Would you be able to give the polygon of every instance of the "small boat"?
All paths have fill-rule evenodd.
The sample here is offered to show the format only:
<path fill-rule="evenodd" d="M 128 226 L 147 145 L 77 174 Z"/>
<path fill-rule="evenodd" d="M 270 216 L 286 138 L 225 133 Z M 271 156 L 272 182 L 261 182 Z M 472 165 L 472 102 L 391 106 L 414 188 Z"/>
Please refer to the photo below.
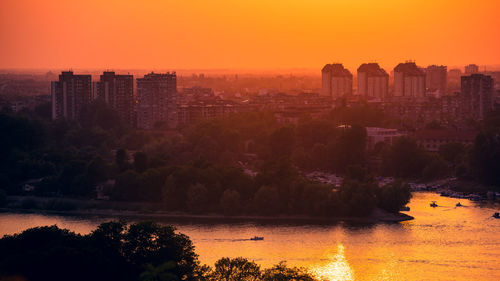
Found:
<path fill-rule="evenodd" d="M 456 205 L 456 207 L 462 207 L 463 206 L 459 201 Z"/>
<path fill-rule="evenodd" d="M 250 240 L 255 241 L 265 240 L 264 239 L 264 237 L 255 236 L 251 238 L 250 239 Z"/>
<path fill-rule="evenodd" d="M 431 201 L 433 202 L 429 205 L 434 208 L 434 207 L 438 207 L 438 204 L 437 206 L 436 201 Z"/>
<path fill-rule="evenodd" d="M 500 217 L 500 213 L 496 212 L 497 213 L 494 213 L 492 217 L 497 218 L 495 219 L 499 219 Z"/>

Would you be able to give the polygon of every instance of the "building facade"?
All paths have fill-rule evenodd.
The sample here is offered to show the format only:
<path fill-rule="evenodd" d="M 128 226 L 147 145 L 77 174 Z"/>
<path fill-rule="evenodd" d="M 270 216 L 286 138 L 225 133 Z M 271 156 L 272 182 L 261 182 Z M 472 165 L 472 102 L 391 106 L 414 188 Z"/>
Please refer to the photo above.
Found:
<path fill-rule="evenodd" d="M 468 75 L 475 74 L 479 73 L 479 69 L 478 65 L 474 64 L 470 64 L 465 66 L 465 74 Z"/>
<path fill-rule="evenodd" d="M 392 145 L 395 141 L 398 138 L 406 135 L 408 134 L 398 131 L 400 130 L 390 128 L 368 127 L 366 127 L 367 135 L 367 139 L 366 146 L 367 144 L 367 149 L 371 150 L 374 149 L 376 144 L 382 142 Z"/>
<path fill-rule="evenodd" d="M 346 96 L 350 96 L 352 93 L 352 86 L 353 76 L 350 71 L 344 68 L 342 64 L 328 64 L 323 67 L 322 72 L 322 95 L 335 99 Z"/>
<path fill-rule="evenodd" d="M 446 93 L 447 85 L 447 66 L 441 65 L 442 66 L 432 65 L 427 67 L 425 72 L 426 76 L 426 85 L 427 91 L 434 92 L 438 91 L 441 95 Z"/>
<path fill-rule="evenodd" d="M 394 97 L 421 98 L 425 96 L 426 86 L 425 88 L 426 79 L 425 73 L 413 62 L 399 63 L 394 69 Z"/>
<path fill-rule="evenodd" d="M 388 95 L 388 90 L 389 76 L 385 70 L 381 68 L 377 63 L 364 63 L 358 68 L 357 73 L 357 94 L 368 99 L 372 99 L 381 100 L 385 99 Z"/>
<path fill-rule="evenodd" d="M 61 72 L 58 81 L 52 81 L 51 86 L 52 114 L 52 119 L 56 119 L 65 118 L 70 120 L 74 120 L 78 119 L 82 108 L 92 101 L 92 92 L 91 75 L 76 75 L 71 71 Z"/>
<path fill-rule="evenodd" d="M 135 100 L 133 88 L 133 75 L 118 75 L 113 72 L 104 72 L 100 77 L 100 81 L 94 83 L 94 98 L 99 99 L 107 103 L 111 108 L 117 112 L 122 122 L 131 126 L 134 126 L 135 120 L 135 109 L 134 111 Z"/>
<path fill-rule="evenodd" d="M 418 145 L 422 147 L 428 151 L 434 152 L 438 152 L 441 146 L 450 143 L 460 143 L 467 146 L 473 145 L 475 139 L 478 133 L 477 131 L 465 130 L 451 130 L 442 129 L 438 130 L 420 130 L 416 132 L 414 136 L 416 140 Z"/>
<path fill-rule="evenodd" d="M 472 119 L 483 119 L 487 113 L 493 110 L 494 92 L 494 83 L 492 77 L 487 75 L 479 74 L 473 74 L 469 76 L 461 76 L 461 92 L 465 107 L 464 113 L 469 115 Z"/>
<path fill-rule="evenodd" d="M 142 78 L 137 79 L 137 127 L 141 129 L 166 128 L 175 128 L 177 125 L 177 81 L 176 72 L 163 74 L 151 73 L 146 75 Z"/>

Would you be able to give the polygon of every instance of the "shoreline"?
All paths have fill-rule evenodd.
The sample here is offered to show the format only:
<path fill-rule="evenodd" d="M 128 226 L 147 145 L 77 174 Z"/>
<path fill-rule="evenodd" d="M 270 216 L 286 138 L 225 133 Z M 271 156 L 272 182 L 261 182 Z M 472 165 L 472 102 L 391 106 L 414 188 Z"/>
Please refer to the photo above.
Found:
<path fill-rule="evenodd" d="M 364 217 L 350 217 L 346 216 L 332 217 L 316 217 L 305 215 L 275 215 L 271 216 L 251 215 L 238 215 L 230 216 L 216 213 L 204 214 L 194 214 L 182 212 L 148 211 L 143 210 L 147 204 L 142 204 L 140 210 L 109 208 L 92 208 L 84 207 L 96 202 L 92 200 L 86 200 L 63 198 L 43 198 L 16 196 L 16 198 L 9 198 L 11 202 L 19 203 L 23 200 L 34 200 L 40 202 L 46 202 L 50 200 L 59 200 L 59 202 L 78 202 L 80 205 L 70 210 L 55 210 L 40 208 L 6 207 L 0 208 L 0 213 L 36 214 L 70 216 L 80 216 L 85 217 L 92 216 L 121 219 L 123 218 L 142 219 L 171 220 L 193 220 L 206 221 L 253 222 L 314 223 L 322 223 L 326 224 L 331 223 L 347 222 L 352 223 L 397 223 L 415 218 L 403 213 L 390 213 L 377 208 L 369 215 Z M 111 206 L 114 202 L 98 202 L 104 205 Z M 131 206 L 137 206 L 141 204 L 132 202 Z"/>

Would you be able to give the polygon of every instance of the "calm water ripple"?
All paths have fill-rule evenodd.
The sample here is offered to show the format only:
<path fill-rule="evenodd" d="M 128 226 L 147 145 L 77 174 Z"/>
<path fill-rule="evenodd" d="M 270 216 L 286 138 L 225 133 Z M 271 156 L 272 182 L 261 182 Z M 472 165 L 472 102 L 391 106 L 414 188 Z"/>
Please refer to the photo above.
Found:
<path fill-rule="evenodd" d="M 193 241 L 202 262 L 211 265 L 221 257 L 232 257 L 243 256 L 255 261 L 264 267 L 268 267 L 286 259 L 289 265 L 307 267 L 318 276 L 330 280 L 500 280 L 500 219 L 491 218 L 492 214 L 500 209 L 498 204 L 472 202 L 468 200 L 447 198 L 431 193 L 416 193 L 409 205 L 411 209 L 408 214 L 414 216 L 416 220 L 395 224 L 382 224 L 356 225 L 345 223 L 325 225 L 238 223 L 227 223 L 211 224 L 196 222 L 162 221 L 161 223 L 173 224 L 182 232 L 190 236 Z M 47 215 L 2 213 L 0 217 L 0 235 L 16 233 L 31 227 L 56 224 L 62 228 L 67 228 L 79 233 L 88 233 L 98 225 L 108 219 L 96 217 L 88 218 Z M 265 237 L 264 241 L 252 241 L 248 239 L 256 235 Z M 432 208 L 428 204 L 435 199 L 440 207 Z M 458 200 L 467 207 L 454 207 Z"/>

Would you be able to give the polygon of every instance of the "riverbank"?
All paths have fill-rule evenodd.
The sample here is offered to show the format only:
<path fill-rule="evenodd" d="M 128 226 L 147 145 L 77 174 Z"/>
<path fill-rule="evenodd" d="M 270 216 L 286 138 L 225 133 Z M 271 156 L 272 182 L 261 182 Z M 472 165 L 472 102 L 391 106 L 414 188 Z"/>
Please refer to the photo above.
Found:
<path fill-rule="evenodd" d="M 181 220 L 216 221 L 231 221 L 235 222 L 244 221 L 271 222 L 322 223 L 336 223 L 341 222 L 364 223 L 373 223 L 384 222 L 395 223 L 414 219 L 410 216 L 402 213 L 393 214 L 377 208 L 369 216 L 363 217 L 317 217 L 302 215 L 276 215 L 270 216 L 248 215 L 240 215 L 230 216 L 216 213 L 204 214 L 196 214 L 181 212 L 175 212 L 161 211 L 159 204 L 142 202 L 121 202 L 88 200 L 65 198 L 57 198 L 26 196 L 9 196 L 7 205 L 3 208 L 0 208 L 0 212 L 23 213 L 31 213 L 55 215 L 70 216 L 81 216 L 85 217 L 90 216 L 123 219 L 160 220 Z"/>
<path fill-rule="evenodd" d="M 500 192 L 495 191 L 495 187 L 484 185 L 476 182 L 459 180 L 455 178 L 448 178 L 434 181 L 416 183 L 418 182 L 410 183 L 410 188 L 412 192 L 427 191 L 435 192 L 445 197 L 449 197 L 461 199 L 469 199 L 473 201 L 480 201 L 485 200 L 500 201 Z"/>

